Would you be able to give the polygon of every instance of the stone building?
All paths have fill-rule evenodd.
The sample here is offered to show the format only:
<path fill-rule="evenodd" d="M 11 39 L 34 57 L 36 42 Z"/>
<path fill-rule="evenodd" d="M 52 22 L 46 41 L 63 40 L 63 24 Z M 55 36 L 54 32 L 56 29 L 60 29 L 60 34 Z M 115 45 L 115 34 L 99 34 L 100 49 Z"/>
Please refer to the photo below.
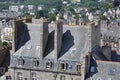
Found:
<path fill-rule="evenodd" d="M 105 33 L 101 35 L 102 39 L 101 40 L 101 46 L 106 46 L 104 45 L 110 46 L 112 50 L 114 50 L 118 52 L 120 51 L 120 38 L 119 40 L 120 36 L 120 31 L 119 22 L 115 21 L 111 23 L 112 24 L 107 25 L 107 31 L 105 31 Z"/>
<path fill-rule="evenodd" d="M 13 41 L 13 53 L 11 56 L 10 68 L 8 72 L 5 75 L 7 79 L 9 78 L 12 80 L 85 80 L 86 73 L 89 73 L 90 59 L 91 58 L 90 53 L 93 47 L 100 44 L 99 38 L 100 35 L 94 34 L 97 32 L 99 34 L 99 30 L 100 31 L 98 22 L 95 22 L 98 24 L 91 23 L 87 25 L 75 26 L 64 26 L 61 21 L 55 21 L 52 26 L 48 26 L 49 22 L 48 21 L 43 19 L 39 24 L 33 23 L 23 23 L 22 21 L 14 20 L 12 25 L 13 25 L 14 32 Z"/>

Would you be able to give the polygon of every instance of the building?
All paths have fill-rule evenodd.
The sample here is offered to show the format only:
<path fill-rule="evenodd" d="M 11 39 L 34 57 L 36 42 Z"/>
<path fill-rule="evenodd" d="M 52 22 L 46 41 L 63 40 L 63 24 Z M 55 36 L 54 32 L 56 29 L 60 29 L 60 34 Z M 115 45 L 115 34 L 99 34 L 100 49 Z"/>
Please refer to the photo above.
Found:
<path fill-rule="evenodd" d="M 63 26 L 62 22 L 60 21 L 56 21 L 50 26 L 48 26 L 49 22 L 45 19 L 41 19 L 41 22 L 33 23 L 23 23 L 22 21 L 18 20 L 14 20 L 12 24 L 14 29 L 13 44 L 12 48 L 13 53 L 11 56 L 10 68 L 9 71 L 5 74 L 6 78 L 6 79 L 17 80 L 43 80 L 85 80 L 86 73 L 90 72 L 89 71 L 90 61 L 90 54 L 92 47 L 93 47 L 100 44 L 100 40 L 98 36 L 95 31 L 99 34 L 100 29 L 99 24 L 99 22 L 95 22 L 98 24 L 91 23 L 87 25 L 75 26 Z"/>
<path fill-rule="evenodd" d="M 16 5 L 12 6 L 9 6 L 9 11 L 14 12 L 20 12 L 20 6 Z"/>
<path fill-rule="evenodd" d="M 104 46 L 106 45 L 111 47 L 111 49 L 119 52 L 120 50 L 120 38 L 119 40 L 120 36 L 119 33 L 120 35 L 120 31 L 119 22 L 115 21 L 112 22 L 112 23 L 106 26 L 107 30 L 102 36 L 101 42 L 103 47 Z"/>
<path fill-rule="evenodd" d="M 73 0 L 73 2 L 81 2 L 81 0 Z"/>
<path fill-rule="evenodd" d="M 119 70 L 120 66 L 119 62 L 105 61 L 98 60 L 92 63 L 95 63 L 91 65 L 93 66 L 90 67 L 90 73 L 87 75 L 90 77 L 85 80 L 119 80 L 120 79 L 119 75 L 120 76 L 119 72 L 120 73 L 120 71 Z"/>

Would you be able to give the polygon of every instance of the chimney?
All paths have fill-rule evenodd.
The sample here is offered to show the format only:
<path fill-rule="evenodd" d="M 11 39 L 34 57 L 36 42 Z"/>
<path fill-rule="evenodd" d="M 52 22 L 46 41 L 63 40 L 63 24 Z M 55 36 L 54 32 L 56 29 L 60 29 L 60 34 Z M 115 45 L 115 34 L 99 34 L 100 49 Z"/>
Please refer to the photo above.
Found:
<path fill-rule="evenodd" d="M 54 50 L 55 56 L 54 54 L 55 57 L 56 62 L 57 61 L 59 53 L 61 50 L 62 45 L 62 41 L 63 29 L 63 23 L 60 21 L 56 21 L 55 24 L 55 28 L 54 41 Z"/>
<path fill-rule="evenodd" d="M 91 53 L 91 49 L 95 47 L 97 45 L 101 46 L 100 45 L 100 39 L 101 35 L 100 28 L 100 21 L 97 21 L 89 23 L 88 28 L 89 26 L 89 36 L 88 34 L 89 38 L 88 41 L 89 39 L 88 43 L 89 41 L 89 50 Z"/>
<path fill-rule="evenodd" d="M 16 19 L 12 20 L 12 30 L 13 28 L 12 35 L 12 43 L 13 41 L 12 46 L 12 52 L 15 53 L 19 48 L 19 43 L 21 39 L 21 37 L 19 36 L 23 35 L 23 33 L 25 25 L 22 21 L 23 20 L 14 20 Z"/>
<path fill-rule="evenodd" d="M 43 54 L 44 54 L 47 42 L 49 33 L 48 28 L 48 23 L 50 23 L 46 20 L 44 18 L 40 24 L 40 58 L 43 59 Z"/>

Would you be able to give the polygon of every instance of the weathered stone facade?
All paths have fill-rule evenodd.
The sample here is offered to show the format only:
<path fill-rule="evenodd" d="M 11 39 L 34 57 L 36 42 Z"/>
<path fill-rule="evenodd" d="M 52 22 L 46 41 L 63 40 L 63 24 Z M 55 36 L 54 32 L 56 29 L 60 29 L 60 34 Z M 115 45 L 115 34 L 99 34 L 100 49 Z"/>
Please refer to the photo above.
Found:
<path fill-rule="evenodd" d="M 6 76 L 11 76 L 11 79 L 13 80 L 17 80 L 21 79 L 26 80 L 85 80 L 86 73 L 90 72 L 89 71 L 90 61 L 90 52 L 92 47 L 99 44 L 99 39 L 98 39 L 95 38 L 100 38 L 94 34 L 99 31 L 99 26 L 97 26 L 98 24 L 96 26 L 92 25 L 90 26 L 82 25 L 85 27 L 77 26 L 71 27 L 67 26 L 63 26 L 62 22 L 60 21 L 56 21 L 54 25 L 52 27 L 48 27 L 48 22 L 47 22 L 43 20 L 38 24 L 39 23 L 35 24 L 29 23 L 28 25 L 26 22 L 27 32 L 23 34 L 20 35 L 24 35 L 23 38 L 19 39 L 23 41 L 24 45 L 21 45 L 21 49 L 20 47 L 12 56 L 10 66 L 8 73 L 6 73 Z M 13 41 L 14 43 L 13 51 L 17 41 L 15 44 L 16 38 L 19 36 L 15 36 Z M 93 38 L 94 39 L 98 40 L 97 41 L 96 43 L 92 42 Z M 18 25 L 22 27 L 24 25 Z M 17 28 L 17 26 L 13 26 L 16 28 Z M 16 32 L 15 34 L 19 32 L 15 31 Z M 14 24 L 16 22 L 15 20 Z M 47 52 L 46 50 L 47 47 Z M 27 38 L 27 42 L 26 40 Z M 53 45 L 53 49 L 52 47 Z"/>

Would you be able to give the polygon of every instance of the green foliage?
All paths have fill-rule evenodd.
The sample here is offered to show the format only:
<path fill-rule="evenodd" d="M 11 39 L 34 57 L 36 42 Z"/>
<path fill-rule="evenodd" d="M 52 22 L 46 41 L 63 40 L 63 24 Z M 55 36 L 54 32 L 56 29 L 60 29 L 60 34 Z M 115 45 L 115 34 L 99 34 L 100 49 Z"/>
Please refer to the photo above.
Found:
<path fill-rule="evenodd" d="M 76 13 L 74 18 L 78 20 L 80 18 L 79 13 Z"/>
<path fill-rule="evenodd" d="M 100 3 L 100 7 L 106 9 L 113 8 L 113 4 L 110 5 L 106 3 L 102 3 L 101 5 Z"/>
<path fill-rule="evenodd" d="M 55 21 L 56 19 L 56 17 L 54 13 L 50 13 L 49 12 L 48 17 L 50 20 L 51 21 Z"/>
<path fill-rule="evenodd" d="M 5 42 L 1 42 L 1 44 L 3 47 L 7 45 L 8 43 L 4 41 Z"/>
<path fill-rule="evenodd" d="M 8 9 L 10 4 L 8 3 L 0 3 L 0 10 L 4 9 Z"/>
<path fill-rule="evenodd" d="M 99 14 L 99 17 L 103 20 L 108 20 L 103 14 Z"/>
<path fill-rule="evenodd" d="M 35 18 L 38 19 L 42 17 L 44 17 L 44 12 L 42 10 L 39 10 L 35 11 Z"/>

